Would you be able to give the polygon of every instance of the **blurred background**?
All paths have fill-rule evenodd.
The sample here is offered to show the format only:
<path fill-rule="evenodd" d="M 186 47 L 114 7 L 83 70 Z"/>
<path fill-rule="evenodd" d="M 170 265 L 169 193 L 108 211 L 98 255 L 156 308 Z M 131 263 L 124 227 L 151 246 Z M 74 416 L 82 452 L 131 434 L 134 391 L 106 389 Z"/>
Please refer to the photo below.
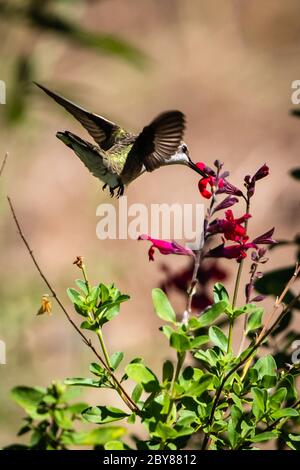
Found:
<path fill-rule="evenodd" d="M 270 176 L 258 185 L 252 209 L 250 236 L 257 236 L 275 225 L 275 238 L 290 239 L 299 228 L 299 184 L 289 176 L 289 170 L 299 164 L 300 142 L 300 121 L 289 116 L 293 80 L 300 79 L 300 3 L 296 0 L 243 0 L 163 0 L 46 0 L 0 0 L 1 78 L 7 85 L 7 105 L 0 105 L 0 156 L 9 155 L 0 183 L 0 264 L 0 337 L 7 345 L 7 365 L 0 365 L 0 446 L 14 441 L 22 413 L 9 397 L 10 389 L 16 385 L 48 385 L 52 379 L 88 375 L 88 362 L 92 359 L 89 351 L 67 322 L 55 304 L 52 316 L 35 317 L 43 294 L 47 292 L 17 234 L 5 198 L 8 193 L 13 201 L 24 230 L 43 269 L 59 294 L 70 307 L 65 291 L 81 273 L 71 264 L 77 255 L 84 256 L 91 282 L 115 282 L 121 291 L 131 296 L 131 301 L 121 306 L 121 315 L 108 325 L 105 332 L 110 352 L 125 350 L 127 360 L 142 354 L 154 371 L 159 372 L 159 364 L 170 355 L 165 337 L 158 333 L 159 321 L 154 315 L 151 300 L 151 289 L 167 282 L 171 275 L 186 268 L 187 260 L 157 255 L 155 263 L 148 263 L 148 244 L 134 241 L 101 241 L 96 238 L 96 207 L 103 202 L 111 202 L 108 194 L 82 164 L 55 136 L 56 131 L 68 129 L 86 138 L 80 125 L 31 83 L 35 80 L 133 131 L 138 131 L 162 110 L 178 108 L 186 114 L 188 123 L 185 139 L 189 146 L 192 159 L 210 164 L 217 158 L 224 161 L 234 184 L 241 186 L 244 175 L 254 173 L 265 161 L 270 167 Z M 202 203 L 197 187 L 197 175 L 182 168 L 173 167 L 145 175 L 127 189 L 128 203 Z M 212 278 L 225 279 L 231 291 L 236 264 L 226 261 L 206 268 L 212 270 L 202 282 Z M 294 248 L 289 246 L 274 253 L 267 269 L 293 264 Z M 111 392 L 101 391 L 85 394 L 93 404 L 120 403 Z M 169 292 L 177 311 L 182 312 L 185 301 L 178 288 Z M 248 264 L 243 273 L 247 280 Z"/>

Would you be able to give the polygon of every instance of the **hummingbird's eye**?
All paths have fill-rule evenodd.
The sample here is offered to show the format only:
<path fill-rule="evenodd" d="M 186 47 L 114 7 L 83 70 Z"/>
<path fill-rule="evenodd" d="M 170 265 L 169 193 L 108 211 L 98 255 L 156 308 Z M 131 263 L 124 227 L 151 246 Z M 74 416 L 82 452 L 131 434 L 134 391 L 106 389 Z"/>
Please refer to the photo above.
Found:
<path fill-rule="evenodd" d="M 183 144 L 181 148 L 181 149 L 183 153 L 187 153 L 188 147 L 187 149 L 187 145 Z"/>

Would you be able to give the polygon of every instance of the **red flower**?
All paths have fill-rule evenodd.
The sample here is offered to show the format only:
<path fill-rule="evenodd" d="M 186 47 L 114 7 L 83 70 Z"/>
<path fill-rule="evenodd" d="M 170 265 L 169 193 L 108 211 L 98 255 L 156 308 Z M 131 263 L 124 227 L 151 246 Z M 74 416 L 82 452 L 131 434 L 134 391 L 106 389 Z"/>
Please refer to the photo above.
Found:
<path fill-rule="evenodd" d="M 154 261 L 154 257 L 155 247 L 162 255 L 174 254 L 181 255 L 194 256 L 193 251 L 189 248 L 184 247 L 180 245 L 175 241 L 171 242 L 166 241 L 152 238 L 149 236 L 144 234 L 139 236 L 138 240 L 148 240 L 152 242 L 152 244 L 148 252 L 149 261 Z"/>
<path fill-rule="evenodd" d="M 276 243 L 276 241 L 272 239 L 274 228 L 251 241 L 253 242 L 248 242 L 249 237 L 243 236 L 238 242 L 238 244 L 228 246 L 224 247 L 224 243 L 220 245 L 215 248 L 208 251 L 205 256 L 206 257 L 220 258 L 235 259 L 239 262 L 246 258 L 248 249 L 253 248 L 258 251 L 259 255 L 263 255 L 265 253 L 257 246 L 263 244 L 271 245 Z M 239 218 L 235 220 L 240 220 Z M 252 257 L 253 260 L 253 254 Z"/>
<path fill-rule="evenodd" d="M 213 192 L 215 192 L 218 188 L 222 188 L 224 184 L 223 179 L 219 177 L 218 181 L 213 170 L 208 167 L 203 162 L 199 162 L 195 164 L 199 169 L 209 175 L 209 176 L 203 178 L 199 181 L 198 186 L 199 190 L 201 194 L 204 198 L 209 199 L 212 197 Z M 207 186 L 210 186 L 211 190 L 207 190 Z"/>
<path fill-rule="evenodd" d="M 277 243 L 277 241 L 275 241 L 272 237 L 275 229 L 273 226 L 273 228 L 253 240 L 253 243 L 258 244 L 263 244 L 272 245 Z"/>
<path fill-rule="evenodd" d="M 235 259 L 240 263 L 247 255 L 247 250 L 251 248 L 258 248 L 253 242 L 247 243 L 248 236 L 246 239 L 242 242 L 238 244 L 225 247 L 224 243 L 209 251 L 205 256 L 208 257 L 218 258 Z"/>
<path fill-rule="evenodd" d="M 225 213 L 225 219 L 217 219 L 209 225 L 208 232 L 212 234 L 219 233 L 223 233 L 226 240 L 239 241 L 245 238 L 246 234 L 246 229 L 241 225 L 252 216 L 249 214 L 244 214 L 242 217 L 235 219 L 232 210 L 228 209 Z"/>
<path fill-rule="evenodd" d="M 244 178 L 245 186 L 247 190 L 247 194 L 248 198 L 252 197 L 255 191 L 255 186 L 257 181 L 264 178 L 269 175 L 269 167 L 265 164 L 257 170 L 257 172 L 252 176 L 248 175 Z"/>

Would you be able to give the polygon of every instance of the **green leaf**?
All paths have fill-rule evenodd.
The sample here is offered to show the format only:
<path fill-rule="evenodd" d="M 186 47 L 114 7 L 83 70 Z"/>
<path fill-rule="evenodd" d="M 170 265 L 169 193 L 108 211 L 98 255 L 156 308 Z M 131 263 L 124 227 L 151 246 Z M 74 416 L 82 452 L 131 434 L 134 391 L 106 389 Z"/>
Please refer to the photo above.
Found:
<path fill-rule="evenodd" d="M 89 367 L 90 372 L 97 376 L 102 377 L 105 373 L 105 369 L 101 366 L 98 364 L 93 362 L 93 363 L 90 364 Z M 86 380 L 91 380 L 89 379 L 83 379 Z"/>
<path fill-rule="evenodd" d="M 287 389 L 284 387 L 280 387 L 269 399 L 269 407 L 274 410 L 277 410 L 281 405 L 285 399 L 287 394 Z"/>
<path fill-rule="evenodd" d="M 158 381 L 157 379 L 150 369 L 149 369 L 142 364 L 140 363 L 130 363 L 132 364 L 128 364 L 125 368 L 125 371 L 129 378 L 133 380 L 138 383 L 143 384 L 144 388 L 146 391 L 152 389 L 157 389 L 158 385 Z"/>
<path fill-rule="evenodd" d="M 299 416 L 299 412 L 296 409 L 292 408 L 285 408 L 278 410 L 273 413 L 272 414 L 272 418 L 275 420 L 286 417 L 297 417 Z"/>
<path fill-rule="evenodd" d="M 100 445 L 105 445 L 108 441 L 117 439 L 121 437 L 126 433 L 126 429 L 123 427 L 112 426 L 110 427 L 102 427 L 85 432 L 66 432 L 62 435 L 61 440 L 63 444 L 68 445 L 77 445 L 82 446 L 87 445 L 91 446 Z"/>
<path fill-rule="evenodd" d="M 171 336 L 174 331 L 174 329 L 169 325 L 165 325 L 160 328 L 160 329 L 164 334 L 167 338 L 169 340 Z"/>
<path fill-rule="evenodd" d="M 18 430 L 17 436 L 21 436 L 27 433 L 32 430 L 32 427 L 27 424 L 23 426 L 22 426 L 19 431 Z"/>
<path fill-rule="evenodd" d="M 211 349 L 205 350 L 207 351 L 200 350 L 195 353 L 195 358 L 196 358 L 203 362 L 208 364 L 211 367 L 215 367 L 219 360 L 219 358 L 215 351 Z"/>
<path fill-rule="evenodd" d="M 227 337 L 219 327 L 215 326 L 211 326 L 209 329 L 209 336 L 210 340 L 224 352 L 226 353 L 227 351 L 228 341 Z"/>
<path fill-rule="evenodd" d="M 121 441 L 113 440 L 105 443 L 104 448 L 106 450 L 123 450 L 125 449 L 124 445 Z"/>
<path fill-rule="evenodd" d="M 233 313 L 233 317 L 237 317 L 244 314 L 249 314 L 255 310 L 257 309 L 257 308 L 256 304 L 249 303 L 249 304 L 244 305 L 243 307 L 239 307 L 235 309 L 234 309 Z"/>
<path fill-rule="evenodd" d="M 201 346 L 209 342 L 210 340 L 209 336 L 207 335 L 201 335 L 196 337 L 190 341 L 190 349 L 197 349 Z"/>
<path fill-rule="evenodd" d="M 59 427 L 63 429 L 72 429 L 73 425 L 72 421 L 70 417 L 66 411 L 64 410 L 59 409 L 55 409 L 53 414 L 54 416 L 55 421 L 58 426 Z"/>
<path fill-rule="evenodd" d="M 247 321 L 246 332 L 247 335 L 250 331 L 256 330 L 262 326 L 262 321 L 263 309 L 261 308 L 257 308 L 251 313 L 250 314 Z"/>
<path fill-rule="evenodd" d="M 226 308 L 228 305 L 226 301 L 221 301 L 219 302 L 214 304 L 205 311 L 200 317 L 196 319 L 196 318 L 193 319 L 191 329 L 197 329 L 209 326 L 223 313 L 225 312 Z"/>
<path fill-rule="evenodd" d="M 97 306 L 100 293 L 100 289 L 99 286 L 95 286 L 90 289 L 90 292 L 86 300 L 86 301 L 88 304 L 90 309 L 92 309 Z"/>
<path fill-rule="evenodd" d="M 170 346 L 174 348 L 179 352 L 183 352 L 188 350 L 190 349 L 190 345 L 189 338 L 185 335 L 180 333 L 174 332 L 171 334 L 170 341 Z"/>
<path fill-rule="evenodd" d="M 183 396 L 187 396 L 196 397 L 198 398 L 209 388 L 213 381 L 214 377 L 213 375 L 209 373 L 205 373 L 200 377 L 198 381 L 192 381 L 190 385 L 185 391 L 183 395 Z"/>
<path fill-rule="evenodd" d="M 298 398 L 298 394 L 297 390 L 295 386 L 295 379 L 293 375 L 289 374 L 288 374 L 281 380 L 280 380 L 279 384 L 281 387 L 285 387 L 287 389 L 287 393 L 286 400 L 291 401 L 296 401 Z"/>
<path fill-rule="evenodd" d="M 132 400 L 136 403 L 140 400 L 143 390 L 143 388 L 141 384 L 139 383 L 137 383 L 132 392 L 132 397 L 131 395 Z"/>
<path fill-rule="evenodd" d="M 96 406 L 94 407 L 90 407 L 83 411 L 82 414 L 83 417 L 86 421 L 97 424 L 102 424 L 111 422 L 123 419 L 129 415 L 120 409 L 108 406 Z"/>
<path fill-rule="evenodd" d="M 68 406 L 68 411 L 72 414 L 81 414 L 84 409 L 88 408 L 89 405 L 87 403 L 81 402 L 83 403 L 79 402 Z"/>
<path fill-rule="evenodd" d="M 257 387 L 252 387 L 251 390 L 253 396 L 252 411 L 257 421 L 259 421 L 264 414 L 265 412 L 265 408 L 267 396 L 266 390 L 262 390 Z"/>
<path fill-rule="evenodd" d="M 36 417 L 37 412 L 36 410 L 40 402 L 42 401 L 46 394 L 46 389 L 35 387 L 34 388 L 25 386 L 19 386 L 12 389 L 11 394 L 12 399 L 27 412 L 30 416 Z"/>
<path fill-rule="evenodd" d="M 76 279 L 78 280 L 75 280 L 76 285 L 80 288 L 86 297 L 88 295 L 88 291 L 87 287 L 86 282 L 80 279 Z"/>
<path fill-rule="evenodd" d="M 161 289 L 157 288 L 156 288 L 152 290 L 152 299 L 155 311 L 159 318 L 163 320 L 168 321 L 172 323 L 176 323 L 176 315 L 166 295 Z"/>
<path fill-rule="evenodd" d="M 82 30 L 77 27 L 72 32 L 71 38 L 83 46 L 99 50 L 109 55 L 114 55 L 140 68 L 146 66 L 146 56 L 140 50 L 129 43 L 121 39 L 114 35 L 96 33 L 86 30 Z"/>
<path fill-rule="evenodd" d="M 101 302 L 102 304 L 109 300 L 110 296 L 110 292 L 109 287 L 102 283 L 100 283 L 98 287 L 99 287 L 100 293 Z"/>
<path fill-rule="evenodd" d="M 85 329 L 93 331 L 95 331 L 99 328 L 98 327 L 97 323 L 93 321 L 92 322 L 89 320 L 85 320 L 87 321 L 83 321 L 80 326 L 81 329 Z"/>
<path fill-rule="evenodd" d="M 64 381 L 65 385 L 80 386 L 94 387 L 98 388 L 99 386 L 99 380 L 94 379 L 90 378 L 66 378 Z"/>
<path fill-rule="evenodd" d="M 164 362 L 163 367 L 163 381 L 172 381 L 173 376 L 174 372 L 174 367 L 171 361 L 168 360 Z"/>
<path fill-rule="evenodd" d="M 164 442 L 169 439 L 173 439 L 177 437 L 177 431 L 173 428 L 165 423 L 159 422 L 153 434 L 155 436 L 157 436 L 162 439 L 163 443 Z"/>
<path fill-rule="evenodd" d="M 84 300 L 81 295 L 78 291 L 72 288 L 68 288 L 67 291 L 67 293 L 72 303 L 79 306 L 84 306 L 85 304 Z"/>
<path fill-rule="evenodd" d="M 179 414 L 179 419 L 178 419 L 176 424 L 179 426 L 188 426 L 192 424 L 192 423 L 196 423 L 198 422 L 198 418 L 196 413 L 194 411 L 183 409 L 181 409 L 178 414 Z"/>
<path fill-rule="evenodd" d="M 228 305 L 229 301 L 229 296 L 227 291 L 225 287 L 220 283 L 216 283 L 214 286 L 213 290 L 214 302 L 217 303 L 221 301 L 225 301 Z"/>
<path fill-rule="evenodd" d="M 300 442 L 298 441 L 300 441 L 300 436 L 299 434 L 293 435 L 294 434 L 289 434 L 288 436 L 291 440 L 296 441 Z"/>
<path fill-rule="evenodd" d="M 98 308 L 95 314 L 98 322 L 101 327 L 106 323 L 108 322 L 118 315 L 120 310 L 120 304 L 128 300 L 130 296 L 124 295 L 120 295 L 116 300 L 112 301 L 108 300 Z"/>
<path fill-rule="evenodd" d="M 238 441 L 239 435 L 239 433 L 237 432 L 232 420 L 231 418 L 228 423 L 227 429 L 228 433 L 228 438 L 232 449 L 234 449 Z"/>
<path fill-rule="evenodd" d="M 116 370 L 121 362 L 124 356 L 124 353 L 122 352 L 116 352 L 112 354 L 110 358 L 111 365 L 114 371 L 115 370 Z"/>
<path fill-rule="evenodd" d="M 270 388 L 272 387 L 276 384 L 277 380 L 277 367 L 276 363 L 274 359 L 271 355 L 267 355 L 258 359 L 256 363 L 253 367 L 254 370 L 255 368 L 258 372 L 258 378 L 262 381 L 262 385 L 266 388 Z"/>
<path fill-rule="evenodd" d="M 275 431 L 271 431 L 269 432 L 265 432 L 258 434 L 250 439 L 251 442 L 261 442 L 270 440 L 278 438 L 277 437 L 277 432 Z"/>
<path fill-rule="evenodd" d="M 300 450 L 300 435 L 298 434 L 299 435 L 288 434 L 288 438 L 285 438 L 285 441 L 288 446 L 293 450 Z"/>

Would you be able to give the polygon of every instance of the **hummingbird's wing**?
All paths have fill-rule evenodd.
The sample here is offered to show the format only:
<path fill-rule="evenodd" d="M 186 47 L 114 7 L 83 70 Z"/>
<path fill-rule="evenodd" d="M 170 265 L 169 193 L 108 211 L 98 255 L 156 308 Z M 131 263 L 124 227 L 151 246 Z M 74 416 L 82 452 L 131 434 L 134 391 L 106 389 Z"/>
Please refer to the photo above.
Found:
<path fill-rule="evenodd" d="M 100 147 L 105 150 L 107 150 L 115 143 L 115 137 L 121 129 L 118 125 L 98 115 L 87 111 L 61 96 L 51 91 L 42 85 L 34 83 L 40 88 L 49 96 L 62 106 L 79 121 L 82 125 L 89 133 Z"/>
<path fill-rule="evenodd" d="M 129 174 L 144 166 L 147 171 L 152 171 L 159 167 L 175 153 L 182 140 L 185 127 L 185 117 L 183 113 L 179 111 L 168 111 L 161 114 L 152 121 L 149 125 L 145 127 L 136 139 L 127 157 L 122 174 Z"/>

